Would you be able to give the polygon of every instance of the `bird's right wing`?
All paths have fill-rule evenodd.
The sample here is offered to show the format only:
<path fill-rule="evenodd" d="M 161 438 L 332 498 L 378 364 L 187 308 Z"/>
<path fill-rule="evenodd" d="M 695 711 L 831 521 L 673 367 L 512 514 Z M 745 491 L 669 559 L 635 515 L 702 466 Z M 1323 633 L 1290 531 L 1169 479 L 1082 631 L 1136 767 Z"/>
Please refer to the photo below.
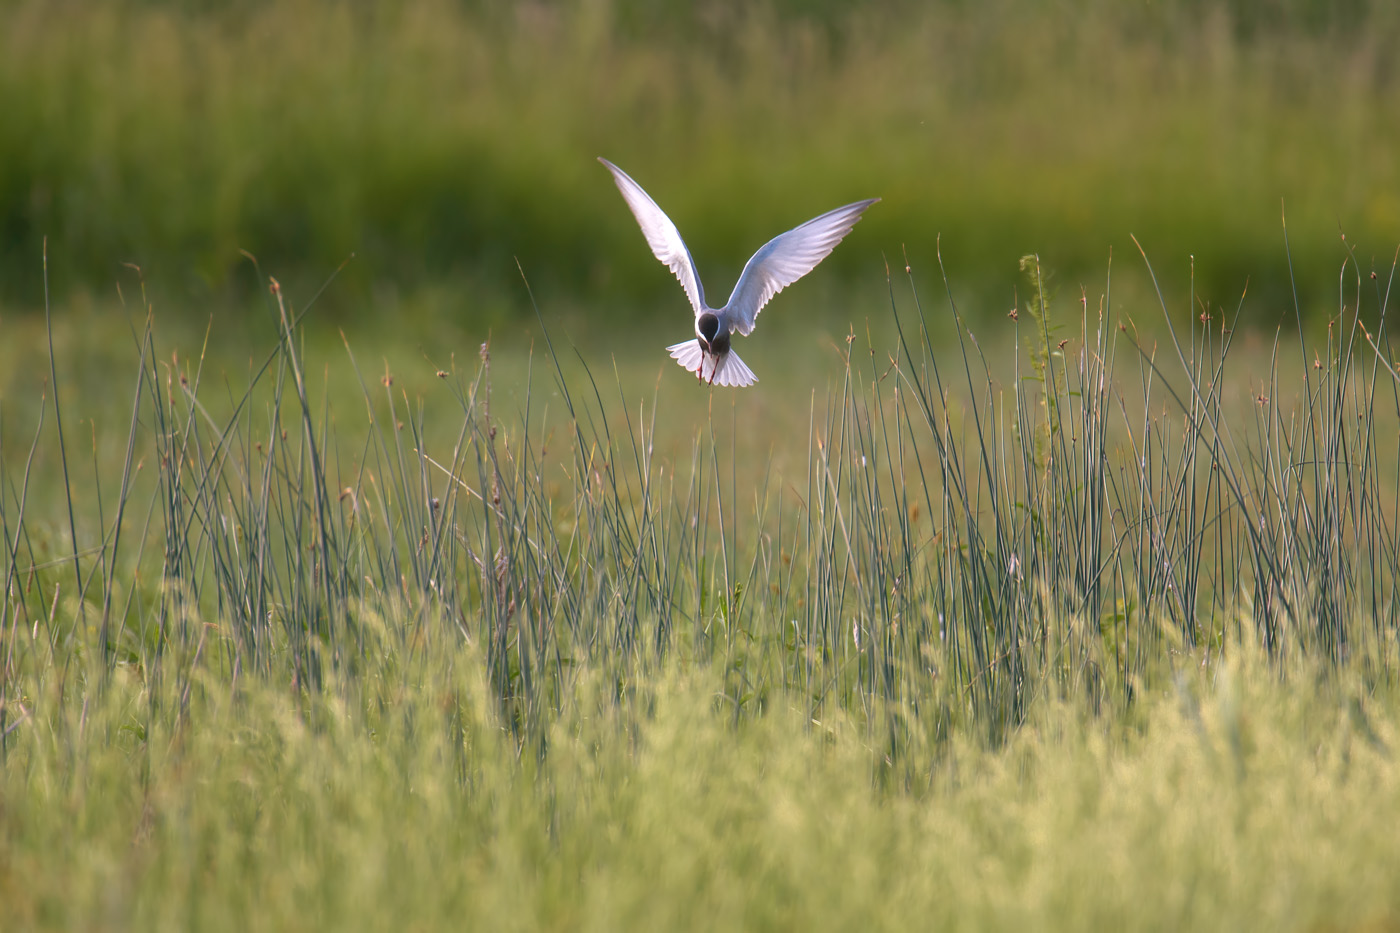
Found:
<path fill-rule="evenodd" d="M 600 157 L 599 161 L 610 170 L 619 189 L 637 221 L 654 255 L 675 274 L 684 289 L 697 316 L 704 311 L 703 290 L 691 256 L 676 226 L 641 187 L 624 172 L 606 159 Z"/>

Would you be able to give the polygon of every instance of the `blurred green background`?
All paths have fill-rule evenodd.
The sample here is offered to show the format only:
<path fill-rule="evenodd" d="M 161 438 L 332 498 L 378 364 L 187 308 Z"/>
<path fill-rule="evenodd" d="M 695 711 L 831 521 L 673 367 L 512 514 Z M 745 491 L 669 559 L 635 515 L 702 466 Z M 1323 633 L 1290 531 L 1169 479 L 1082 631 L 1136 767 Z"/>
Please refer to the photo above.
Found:
<path fill-rule="evenodd" d="M 1115 281 L 1141 275 L 1135 233 L 1159 271 L 1184 287 L 1194 263 L 1197 296 L 1233 307 L 1248 280 L 1247 319 L 1269 328 L 1293 307 L 1279 211 L 1286 204 L 1293 262 L 1307 314 L 1336 313 L 1343 230 L 1364 266 L 1387 269 L 1400 238 L 1400 5 L 1376 0 L 1011 0 L 878 3 L 596 0 L 569 2 L 125 2 L 10 0 L 0 5 L 0 306 L 18 311 L 42 305 L 41 242 L 46 235 L 55 294 L 111 296 L 134 262 L 171 312 L 203 319 L 211 308 L 236 307 L 259 282 L 239 250 L 255 253 L 265 270 L 308 290 L 355 254 L 325 301 L 325 313 L 347 321 L 394 313 L 491 325 L 530 313 L 515 259 L 551 312 L 593 312 L 633 321 L 685 306 L 671 276 L 653 260 L 596 155 L 610 157 L 643 184 L 683 230 L 715 300 L 724 296 L 749 253 L 770 236 L 835 205 L 871 195 L 884 198 L 800 302 L 837 309 L 850 294 L 881 295 L 882 255 L 936 275 L 936 247 L 969 309 L 1005 311 L 1025 285 L 1016 260 L 1037 251 L 1066 295 L 1100 291 L 1111 249 Z"/>

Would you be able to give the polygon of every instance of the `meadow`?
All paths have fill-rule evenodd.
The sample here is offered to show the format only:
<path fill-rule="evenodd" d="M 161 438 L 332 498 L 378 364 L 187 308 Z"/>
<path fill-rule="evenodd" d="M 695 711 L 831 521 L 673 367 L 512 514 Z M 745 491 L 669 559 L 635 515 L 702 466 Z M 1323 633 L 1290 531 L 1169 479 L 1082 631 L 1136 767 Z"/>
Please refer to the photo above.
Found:
<path fill-rule="evenodd" d="M 77 323 L 51 318 L 17 355 L 48 360 L 53 387 L 3 423 L 4 667 L 0 685 L 0 882 L 8 927 L 17 928 L 664 927 L 1387 927 L 1397 918 L 1394 818 L 1399 813 L 1396 608 L 1400 392 L 1383 322 L 1392 282 L 1351 272 L 1350 307 L 1328 342 L 1238 349 L 1232 320 L 1210 320 L 1146 346 L 1104 293 L 1062 314 L 1032 298 L 1001 339 L 976 336 L 946 295 L 926 305 L 919 272 L 898 276 L 869 311 L 874 326 L 781 375 L 813 387 L 803 415 L 788 389 L 705 390 L 658 353 L 620 357 L 554 335 L 541 308 L 535 347 L 486 345 L 462 355 L 364 358 L 348 336 L 333 354 L 316 316 L 272 279 L 262 308 L 270 339 L 251 351 L 175 327 L 167 340 L 147 305 Z"/>
<path fill-rule="evenodd" d="M 1397 256 L 1393 45 L 1400 21 L 1383 3 L 1166 3 L 600 4 L 74 2 L 0 4 L 0 743 L 0 929 L 1368 928 L 1400 927 L 1400 639 L 1400 375 L 1388 326 Z M 778 298 L 738 348 L 761 381 L 747 391 L 702 388 L 660 349 L 689 333 L 683 294 L 650 255 L 596 155 L 634 171 L 683 229 L 715 293 L 767 235 L 846 199 L 884 198 L 825 264 Z"/>

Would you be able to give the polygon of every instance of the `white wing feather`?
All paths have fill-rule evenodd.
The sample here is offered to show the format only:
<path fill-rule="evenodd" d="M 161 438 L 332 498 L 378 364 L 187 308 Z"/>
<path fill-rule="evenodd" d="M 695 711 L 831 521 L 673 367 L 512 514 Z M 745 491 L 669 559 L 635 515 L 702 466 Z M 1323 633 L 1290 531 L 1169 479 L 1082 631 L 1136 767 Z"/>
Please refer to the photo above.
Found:
<path fill-rule="evenodd" d="M 734 329 L 744 336 L 750 334 L 758 314 L 773 296 L 808 273 L 825 258 L 853 227 L 864 211 L 880 199 L 871 199 L 839 207 L 772 239 L 755 253 L 747 263 L 724 310 Z"/>
<path fill-rule="evenodd" d="M 654 255 L 675 274 L 684 289 L 697 316 L 704 311 L 704 296 L 698 273 L 687 248 L 676 226 L 641 187 L 624 172 L 607 160 L 600 157 L 599 161 L 610 170 L 619 189 L 637 221 Z"/>

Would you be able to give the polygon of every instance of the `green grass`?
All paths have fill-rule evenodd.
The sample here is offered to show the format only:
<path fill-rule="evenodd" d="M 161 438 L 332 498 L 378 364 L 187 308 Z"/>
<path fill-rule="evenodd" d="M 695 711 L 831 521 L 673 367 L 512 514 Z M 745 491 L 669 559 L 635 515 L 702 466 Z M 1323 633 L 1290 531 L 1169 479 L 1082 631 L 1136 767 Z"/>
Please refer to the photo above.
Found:
<path fill-rule="evenodd" d="M 1228 660 L 1180 658 L 1178 680 L 1145 693 L 1129 714 L 1092 717 L 1080 695 L 1041 703 L 1016 737 L 994 750 L 962 732 L 929 736 L 908 754 L 919 778 L 907 787 L 882 786 L 883 763 L 864 724 L 839 712 L 816 723 L 786 701 L 735 724 L 720 672 L 676 663 L 653 670 L 621 699 L 606 678 L 583 676 L 566 711 L 548 724 L 549 754 L 520 760 L 515 741 L 500 728 L 477 651 L 442 649 L 410 660 L 377 653 L 374 669 L 309 694 L 247 678 L 233 695 L 224 677 L 200 677 L 187 705 L 173 681 L 154 689 L 129 668 L 118 669 L 101 692 L 49 689 L 29 699 L 36 719 L 22 726 L 0 771 L 3 911 L 9 928 L 205 929 L 412 928 L 573 929 L 876 928 L 1389 929 L 1400 915 L 1393 830 L 1400 806 L 1395 756 L 1400 730 L 1394 683 L 1303 667 L 1280 671 L 1248 646 L 1231 645 Z"/>
<path fill-rule="evenodd" d="M 1166 277 L 1161 307 L 1119 306 L 1111 283 L 1081 307 L 1046 304 L 1042 269 L 1029 257 L 1017 319 L 970 329 L 951 301 L 927 298 L 920 269 L 861 304 L 870 329 L 818 351 L 793 342 L 747 393 L 698 389 L 643 332 L 621 342 L 570 344 L 545 306 L 532 345 L 338 334 L 295 291 L 277 286 L 231 332 L 157 323 L 129 291 L 129 309 L 79 308 L 12 331 L 0 431 L 0 620 L 0 917 L 8 928 L 756 927 L 1067 926 L 1317 928 L 1396 924 L 1397 664 L 1400 390 L 1385 322 L 1392 279 L 1349 261 L 1336 325 L 1321 338 L 1250 349 L 1234 315 L 1171 328 L 1188 282 Z"/>
<path fill-rule="evenodd" d="M 1396 13 L 1380 2 L 1158 3 L 817 4 L 367 4 L 13 3 L 0 15 L 0 929 L 600 928 L 1381 928 L 1400 927 L 1399 860 L 1400 381 L 1387 323 L 1400 199 L 1396 162 Z M 689 333 L 680 290 L 651 256 L 595 155 L 627 167 L 677 220 L 716 296 L 765 237 L 837 203 L 878 194 L 883 202 L 811 278 L 780 297 L 741 352 L 763 381 L 745 393 L 698 388 L 660 349 Z"/>
<path fill-rule="evenodd" d="M 850 199 L 883 197 L 853 239 L 822 266 L 828 289 L 866 295 L 877 254 L 931 256 L 938 237 L 973 313 L 1011 306 L 1020 255 L 1039 250 L 1069 291 L 1096 277 L 1111 249 L 1131 257 L 1131 232 L 1177 276 L 1193 257 L 1201 298 L 1230 308 L 1250 282 L 1246 319 L 1269 327 L 1292 309 L 1279 228 L 1285 203 L 1308 317 L 1333 308 L 1331 278 L 1346 257 L 1337 232 L 1348 233 L 1364 265 L 1388 266 L 1400 226 L 1395 113 L 1400 87 L 1389 59 L 1400 25 L 1389 3 L 1326 5 L 1304 0 L 1232 5 L 1208 15 L 1188 0 L 1124 5 L 1116 2 L 764 5 L 531 4 L 244 4 L 231 11 L 178 2 L 53 4 L 15 0 L 0 11 L 0 301 L 33 309 L 42 301 L 35 262 L 48 235 L 56 284 L 106 295 L 134 261 L 162 287 L 172 310 L 244 304 L 250 285 L 239 249 L 252 251 L 302 293 L 328 269 L 355 255 L 325 310 L 350 318 L 457 315 L 477 325 L 530 316 L 517 281 L 516 258 L 559 311 L 604 307 L 628 320 L 644 319 L 675 287 L 650 256 L 595 156 L 606 155 L 631 172 L 680 224 L 714 293 L 722 295 L 749 253 L 775 232 Z M 811 303 L 843 309 L 850 303 L 810 292 Z"/>

